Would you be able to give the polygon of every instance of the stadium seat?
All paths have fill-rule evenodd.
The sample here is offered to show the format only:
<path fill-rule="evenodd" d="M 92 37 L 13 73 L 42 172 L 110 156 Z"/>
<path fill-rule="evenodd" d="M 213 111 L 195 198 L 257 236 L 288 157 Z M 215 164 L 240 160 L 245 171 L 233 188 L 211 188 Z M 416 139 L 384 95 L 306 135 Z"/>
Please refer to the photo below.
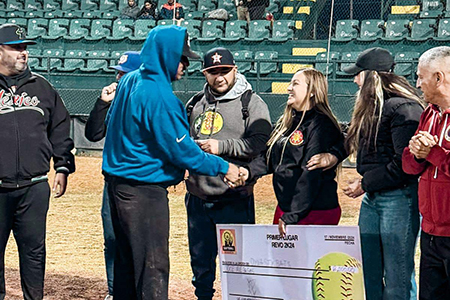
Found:
<path fill-rule="evenodd" d="M 245 38 L 247 34 L 247 22 L 243 20 L 237 20 L 233 21 L 229 21 L 226 23 L 225 32 L 225 37 L 221 38 L 224 41 L 238 41 Z"/>
<path fill-rule="evenodd" d="M 347 53 L 342 53 L 340 66 L 336 72 L 337 75 L 342 76 L 352 76 L 354 75 L 350 75 L 344 72 L 343 69 L 353 64 L 356 60 L 359 54 L 359 52 L 345 52 Z"/>
<path fill-rule="evenodd" d="M 133 35 L 134 27 L 134 20 L 130 19 L 116 19 L 113 24 L 112 31 L 112 36 L 107 36 L 108 41 L 109 40 L 124 40 L 124 39 Z"/>
<path fill-rule="evenodd" d="M 6 21 L 9 23 L 15 24 L 26 29 L 28 25 L 28 20 L 24 18 L 10 18 Z"/>
<path fill-rule="evenodd" d="M 271 60 L 279 58 L 278 57 L 278 52 L 274 51 L 259 51 L 255 53 L 255 57 L 254 58 L 255 62 L 254 69 L 250 70 L 249 72 L 254 74 L 258 74 L 258 70 L 260 75 L 266 75 L 277 71 L 277 63 L 275 62 L 270 62 Z"/>
<path fill-rule="evenodd" d="M 43 9 L 49 12 L 56 10 L 60 10 L 61 9 L 61 5 L 60 1 L 50 0 L 44 0 L 43 3 Z"/>
<path fill-rule="evenodd" d="M 270 34 L 271 22 L 266 20 L 254 20 L 250 22 L 249 26 L 249 30 L 248 37 L 244 39 L 247 41 L 254 42 L 260 42 L 269 38 L 270 38 Z"/>
<path fill-rule="evenodd" d="M 99 1 L 85 0 L 81 0 L 80 7 L 81 10 L 98 10 L 99 8 Z"/>
<path fill-rule="evenodd" d="M 41 64 L 39 65 L 34 68 L 38 71 L 46 71 L 48 72 L 52 70 L 62 66 L 62 58 L 64 53 L 63 50 L 59 49 L 49 49 L 43 51 L 42 56 Z"/>
<path fill-rule="evenodd" d="M 194 0 L 179 0 L 178 2 L 183 5 L 185 12 L 187 11 L 191 12 L 192 11 L 196 11 L 197 9 L 196 3 L 198 3 Z M 160 4 L 161 5 L 162 5 L 161 1 Z M 164 0 L 163 3 L 165 2 Z"/>
<path fill-rule="evenodd" d="M 332 61 L 340 60 L 340 56 L 339 52 L 330 52 L 329 58 L 328 69 L 327 71 L 327 59 L 328 55 L 327 52 L 317 53 L 316 58 L 315 69 L 316 69 L 321 72 L 325 75 L 329 75 L 333 74 L 334 71 L 335 73 L 337 63 Z"/>
<path fill-rule="evenodd" d="M 200 29 L 201 31 L 201 21 L 199 20 L 186 20 L 182 22 L 181 23 L 180 25 L 187 28 L 187 31 L 191 40 L 196 39 L 196 38 L 201 36 Z"/>
<path fill-rule="evenodd" d="M 28 48 L 27 48 L 29 55 L 28 61 L 27 63 L 31 70 L 35 70 L 36 66 L 39 66 L 41 61 L 41 59 L 40 57 L 42 53 L 41 49 L 31 46 Z"/>
<path fill-rule="evenodd" d="M 107 59 L 108 59 L 110 55 L 109 51 L 97 51 L 93 50 L 95 51 L 90 51 L 88 54 L 88 58 L 86 66 L 79 69 L 82 71 L 85 72 L 94 72 L 106 70 L 108 67 L 108 63 Z"/>
<path fill-rule="evenodd" d="M 6 3 L 6 9 L 10 11 L 14 11 L 23 10 L 24 8 L 24 3 L 16 0 L 7 0 Z"/>
<path fill-rule="evenodd" d="M 336 22 L 336 26 L 335 37 L 332 38 L 333 41 L 342 42 L 347 42 L 357 38 L 358 37 L 359 25 L 359 21 L 357 20 L 340 20 Z"/>
<path fill-rule="evenodd" d="M 425 41 L 429 39 L 434 37 L 437 29 L 436 23 L 436 19 L 417 19 L 419 20 L 414 20 L 411 27 L 411 36 L 406 38 L 408 39 L 406 40 L 413 41 Z"/>
<path fill-rule="evenodd" d="M 168 25 L 173 25 L 174 23 L 172 19 L 161 19 L 163 20 L 158 20 L 158 24 L 157 25 L 167 26 Z"/>
<path fill-rule="evenodd" d="M 6 18 L 24 18 L 25 16 L 25 12 L 21 11 L 8 11 L 6 15 Z"/>
<path fill-rule="evenodd" d="M 67 18 L 74 18 L 72 19 L 82 18 L 83 14 L 83 11 L 79 10 L 75 10 L 77 11 L 64 11 L 64 17 Z"/>
<path fill-rule="evenodd" d="M 123 51 L 113 51 L 110 53 L 111 61 L 115 64 L 117 65 L 118 64 L 118 60 L 119 60 L 123 53 Z"/>
<path fill-rule="evenodd" d="M 270 0 L 269 5 L 266 9 L 267 11 L 273 13 L 271 14 L 276 13 L 279 11 L 279 3 L 278 3 L 274 0 Z"/>
<path fill-rule="evenodd" d="M 440 41 L 450 41 L 450 19 L 441 19 L 439 22 L 437 36 L 432 38 L 435 40 Z"/>
<path fill-rule="evenodd" d="M 120 11 L 105 11 L 107 12 L 103 12 L 101 16 L 104 19 L 115 19 L 119 17 L 120 15 Z"/>
<path fill-rule="evenodd" d="M 150 30 L 156 26 L 156 22 L 153 20 L 139 19 L 135 21 L 134 28 L 134 34 L 128 37 L 131 40 L 138 40 L 142 41 L 146 39 Z"/>
<path fill-rule="evenodd" d="M 37 19 L 30 19 L 28 23 L 27 32 L 27 38 L 30 39 L 35 39 L 42 36 L 47 35 L 48 29 L 48 19 L 39 18 Z"/>
<path fill-rule="evenodd" d="M 236 12 L 236 8 L 235 4 L 233 0 L 218 0 L 218 9 L 224 9 L 229 13 L 234 13 Z"/>
<path fill-rule="evenodd" d="M 215 2 L 214 2 L 210 0 L 198 0 L 198 3 L 197 10 L 203 12 L 208 12 L 216 9 L 217 8 Z"/>
<path fill-rule="evenodd" d="M 69 50 L 65 53 L 63 66 L 57 67 L 57 71 L 72 72 L 78 70 L 84 67 L 86 63 L 85 61 L 86 57 L 86 52 L 83 50 Z"/>
<path fill-rule="evenodd" d="M 90 41 L 99 40 L 106 37 L 111 36 L 112 30 L 112 24 L 111 20 L 99 19 L 97 20 L 93 20 L 91 24 L 90 36 L 85 37 L 85 39 Z"/>
<path fill-rule="evenodd" d="M 190 63 L 189 67 L 187 69 L 188 74 L 192 74 L 197 72 L 201 72 L 202 68 L 203 70 L 202 59 L 197 60 L 190 59 L 189 61 Z M 202 58 L 203 58 L 203 53 L 201 52 L 195 52 Z"/>
<path fill-rule="evenodd" d="M 74 0 L 62 0 L 61 9 L 65 11 L 78 10 L 79 10 L 79 3 Z"/>
<path fill-rule="evenodd" d="M 30 11 L 25 13 L 25 18 L 31 19 L 36 18 L 44 18 L 44 12 L 42 11 Z"/>
<path fill-rule="evenodd" d="M 24 9 L 27 10 L 42 10 L 43 6 L 42 5 L 42 1 L 30 0 L 25 0 Z"/>
<path fill-rule="evenodd" d="M 415 72 L 416 68 L 416 64 L 421 53 L 417 52 L 397 52 L 394 59 L 396 63 L 394 69 L 394 73 L 398 75 L 407 77 L 411 75 Z"/>
<path fill-rule="evenodd" d="M 62 10 L 54 10 L 46 12 L 45 13 L 44 18 L 48 19 L 57 18 L 62 18 L 64 13 Z"/>
<path fill-rule="evenodd" d="M 6 23 L 7 23 L 7 19 L 5 18 L 0 18 L 0 25 L 2 25 Z"/>
<path fill-rule="evenodd" d="M 86 10 L 88 11 L 83 11 L 82 18 L 89 19 L 101 19 L 103 14 L 103 12 L 101 11 L 94 11 Z"/>
<path fill-rule="evenodd" d="M 117 7 L 116 1 L 104 0 L 100 0 L 99 6 L 99 10 L 102 11 L 106 12 L 107 11 L 116 11 L 120 12 Z"/>
<path fill-rule="evenodd" d="M 445 11 L 444 18 L 450 18 L 450 0 L 446 0 Z"/>
<path fill-rule="evenodd" d="M 53 19 L 49 20 L 48 29 L 48 34 L 41 37 L 45 40 L 55 40 L 61 37 L 67 36 L 69 33 L 69 23 L 70 23 L 69 19 L 57 18 L 58 19 Z"/>
<path fill-rule="evenodd" d="M 383 28 L 385 28 L 384 21 L 385 20 L 373 19 L 369 19 L 371 20 L 367 20 L 361 21 L 361 25 L 360 36 L 357 40 L 362 41 L 375 41 L 378 39 L 383 37 Z"/>
<path fill-rule="evenodd" d="M 419 17 L 422 18 L 436 18 L 440 17 L 443 13 L 443 3 L 439 0 L 422 0 L 422 8 Z"/>
<path fill-rule="evenodd" d="M 194 12 L 190 12 L 185 15 L 185 19 L 189 20 L 194 19 L 203 20 L 204 16 L 204 12 L 196 11 L 192 11 Z"/>
<path fill-rule="evenodd" d="M 202 29 L 202 36 L 197 38 L 198 41 L 207 42 L 211 42 L 223 37 L 224 31 L 224 23 L 223 21 L 215 20 L 206 20 L 203 22 Z"/>
<path fill-rule="evenodd" d="M 294 39 L 295 24 L 295 20 L 278 20 L 273 23 L 272 36 L 269 40 L 269 41 L 278 42 L 285 42 L 290 39 Z"/>
<path fill-rule="evenodd" d="M 399 41 L 405 39 L 409 34 L 409 20 L 403 19 L 394 19 L 386 22 L 385 35 L 382 39 L 382 40 L 389 41 Z"/>
<path fill-rule="evenodd" d="M 241 51 L 237 51 L 233 52 L 234 59 L 236 60 L 236 64 L 239 72 L 244 73 L 250 71 L 252 67 L 253 56 L 253 52 L 252 51 L 244 50 L 239 50 Z"/>
<path fill-rule="evenodd" d="M 4 2 L 0 2 L 0 10 L 5 10 L 6 8 L 6 6 Z"/>
<path fill-rule="evenodd" d="M 88 19 L 74 19 L 70 21 L 70 24 L 69 35 L 64 37 L 65 39 L 70 40 L 79 40 L 83 38 L 89 34 L 90 25 L 91 21 Z"/>

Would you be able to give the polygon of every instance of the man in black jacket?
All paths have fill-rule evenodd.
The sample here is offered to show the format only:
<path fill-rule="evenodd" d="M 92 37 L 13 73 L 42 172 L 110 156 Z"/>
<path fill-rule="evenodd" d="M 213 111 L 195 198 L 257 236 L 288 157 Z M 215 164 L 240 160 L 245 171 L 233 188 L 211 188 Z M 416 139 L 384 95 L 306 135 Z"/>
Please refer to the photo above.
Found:
<path fill-rule="evenodd" d="M 75 172 L 74 157 L 71 151 L 74 145 L 70 137 L 70 117 L 59 95 L 49 82 L 39 75 L 30 72 L 27 63 L 28 58 L 27 45 L 36 43 L 25 39 L 25 29 L 13 24 L 5 24 L 0 27 L 0 127 L 0 138 L 2 142 L 0 148 L 0 299 L 5 299 L 4 260 L 5 247 L 12 229 L 18 247 L 22 288 L 25 299 L 43 299 L 45 263 L 45 251 L 46 217 L 49 205 L 50 188 L 47 179 L 47 174 L 50 168 L 50 160 L 52 157 L 56 173 L 53 185 L 56 199 L 65 193 L 68 173 Z"/>

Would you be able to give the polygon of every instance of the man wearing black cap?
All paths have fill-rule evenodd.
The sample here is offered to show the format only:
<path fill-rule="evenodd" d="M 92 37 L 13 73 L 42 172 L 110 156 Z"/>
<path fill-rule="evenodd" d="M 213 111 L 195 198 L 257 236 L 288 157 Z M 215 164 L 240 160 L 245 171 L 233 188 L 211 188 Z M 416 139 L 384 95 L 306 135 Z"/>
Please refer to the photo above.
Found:
<path fill-rule="evenodd" d="M 206 83 L 202 92 L 193 97 L 187 104 L 187 108 L 190 124 L 190 134 L 205 152 L 217 155 L 238 165 L 242 165 L 248 162 L 265 149 L 271 130 L 270 116 L 267 106 L 261 98 L 253 93 L 251 85 L 242 74 L 238 72 L 232 53 L 224 48 L 213 48 L 204 55 L 204 66 L 203 73 L 206 79 Z M 194 174 L 190 174 L 186 181 L 188 192 L 186 196 L 186 202 L 188 217 L 188 232 L 191 263 L 196 296 L 201 300 L 212 299 L 214 292 L 213 286 L 215 275 L 217 251 L 216 232 L 215 228 L 216 224 L 251 224 L 255 223 L 253 188 L 254 183 L 234 189 L 229 188 L 219 177 L 208 177 Z"/>
<path fill-rule="evenodd" d="M 142 65 L 139 69 L 124 76 L 119 82 L 114 100 L 109 110 L 106 121 L 107 131 L 103 155 L 103 172 L 107 181 L 111 207 L 111 213 L 116 241 L 116 254 L 114 264 L 114 300 L 148 299 L 161 300 L 168 299 L 169 262 L 168 249 L 169 225 L 169 213 L 167 193 L 167 187 L 182 182 L 186 168 L 190 172 L 212 176 L 223 175 L 231 182 L 236 182 L 239 178 L 238 168 L 219 157 L 203 152 L 189 136 L 189 129 L 183 104 L 173 93 L 171 82 L 181 78 L 190 58 L 199 57 L 190 50 L 186 29 L 178 26 L 157 26 L 149 34 L 140 54 Z"/>
<path fill-rule="evenodd" d="M 109 68 L 117 70 L 116 81 L 104 87 L 93 108 L 86 123 L 85 130 L 85 135 L 87 139 L 93 142 L 99 141 L 105 137 L 106 133 L 105 119 L 109 108 L 114 98 L 118 82 L 126 73 L 136 70 L 141 64 L 139 52 L 135 51 L 127 51 L 119 58 L 118 65 Z M 111 214 L 106 183 L 105 181 L 101 212 L 103 228 L 104 244 L 104 252 L 108 289 L 108 294 L 104 300 L 113 300 L 113 289 L 115 245 L 115 238 L 111 218 Z"/>
<path fill-rule="evenodd" d="M 72 154 L 73 142 L 70 138 L 70 117 L 58 93 L 44 78 L 30 71 L 27 65 L 28 55 L 27 46 L 36 43 L 25 39 L 25 29 L 13 24 L 5 24 L 0 27 L 0 107 L 0 138 L 1 142 L 0 151 L 0 252 L 0 299 L 5 299 L 4 262 L 4 254 L 9 235 L 12 229 L 18 246 L 21 280 L 24 299 L 42 299 L 44 285 L 46 218 L 49 203 L 50 189 L 47 177 L 52 157 L 56 173 L 53 185 L 56 197 L 61 197 L 65 192 L 67 184 L 67 175 L 75 171 L 74 158 Z"/>

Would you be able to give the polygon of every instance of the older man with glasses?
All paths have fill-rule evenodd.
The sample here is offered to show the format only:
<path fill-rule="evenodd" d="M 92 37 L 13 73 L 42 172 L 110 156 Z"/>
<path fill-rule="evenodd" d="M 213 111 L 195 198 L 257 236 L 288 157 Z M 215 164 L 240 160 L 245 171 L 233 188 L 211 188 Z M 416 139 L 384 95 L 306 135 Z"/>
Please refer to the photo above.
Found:
<path fill-rule="evenodd" d="M 267 106 L 263 100 L 253 92 L 250 84 L 243 75 L 239 73 L 231 52 L 224 48 L 213 48 L 204 55 L 204 67 L 203 71 L 206 81 L 203 91 L 194 96 L 187 104 L 187 109 L 190 126 L 190 134 L 204 152 L 217 155 L 235 164 L 240 165 L 247 163 L 264 150 L 271 131 L 270 115 Z M 196 296 L 202 300 L 212 300 L 214 292 L 213 285 L 215 279 L 217 250 L 216 235 L 216 224 L 251 224 L 255 223 L 253 188 L 254 182 L 242 187 L 232 189 L 219 177 L 209 177 L 190 173 L 186 180 L 187 189 L 186 202 L 188 217 L 188 232 L 191 263 Z"/>

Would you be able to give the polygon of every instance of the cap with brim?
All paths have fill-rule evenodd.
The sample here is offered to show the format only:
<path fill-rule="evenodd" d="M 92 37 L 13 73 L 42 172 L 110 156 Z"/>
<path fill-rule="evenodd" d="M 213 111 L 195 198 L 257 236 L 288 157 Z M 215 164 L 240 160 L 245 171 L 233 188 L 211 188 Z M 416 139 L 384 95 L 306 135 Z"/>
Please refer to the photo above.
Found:
<path fill-rule="evenodd" d="M 119 58 L 118 65 L 108 67 L 112 69 L 113 69 L 127 73 L 135 70 L 139 68 L 141 64 L 140 56 L 140 52 L 136 51 L 127 51 Z"/>
<path fill-rule="evenodd" d="M 204 55 L 204 60 L 203 65 L 204 67 L 202 71 L 206 71 L 211 69 L 220 67 L 222 68 L 227 67 L 231 68 L 236 66 L 233 55 L 232 54 L 228 49 L 222 47 L 218 47 L 210 50 Z"/>
<path fill-rule="evenodd" d="M 25 34 L 25 29 L 15 24 L 4 24 L 0 26 L 0 44 L 5 45 L 24 44 L 31 45 L 36 44 L 36 42 L 32 40 L 27 40 Z"/>
<path fill-rule="evenodd" d="M 183 49 L 182 56 L 184 56 L 188 58 L 200 59 L 201 57 L 197 54 L 191 50 L 190 45 L 188 33 L 186 31 L 185 38 Z"/>
<path fill-rule="evenodd" d="M 385 72 L 391 72 L 395 64 L 393 57 L 388 50 L 378 47 L 370 48 L 360 53 L 357 58 L 355 63 L 347 67 L 343 68 L 344 72 L 351 75 L 355 75 L 365 70 L 369 70 Z"/>

